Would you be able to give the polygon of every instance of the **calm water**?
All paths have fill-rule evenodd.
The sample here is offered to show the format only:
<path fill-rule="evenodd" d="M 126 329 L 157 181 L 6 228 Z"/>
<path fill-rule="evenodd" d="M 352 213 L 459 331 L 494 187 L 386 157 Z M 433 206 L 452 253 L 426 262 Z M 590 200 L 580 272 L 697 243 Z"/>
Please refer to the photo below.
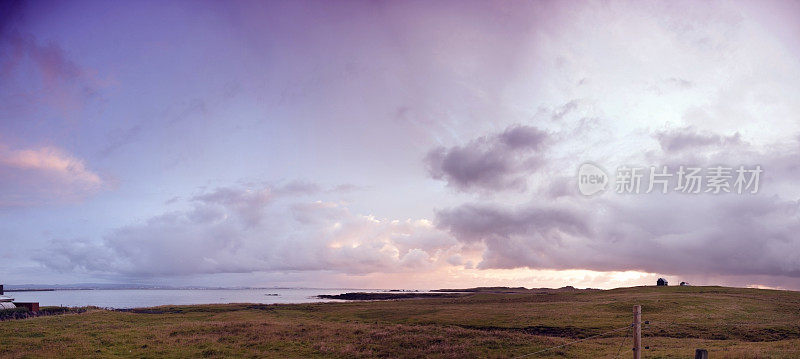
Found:
<path fill-rule="evenodd" d="M 121 289 L 119 290 L 68 290 L 21 292 L 5 292 L 19 302 L 38 302 L 43 306 L 85 306 L 90 305 L 102 307 L 123 308 L 146 307 L 173 304 L 177 305 L 196 304 L 232 303 L 262 303 L 266 304 L 281 303 L 300 303 L 334 301 L 315 298 L 318 294 L 338 294 L 360 290 L 349 289 L 192 289 L 177 290 L 159 289 Z"/>

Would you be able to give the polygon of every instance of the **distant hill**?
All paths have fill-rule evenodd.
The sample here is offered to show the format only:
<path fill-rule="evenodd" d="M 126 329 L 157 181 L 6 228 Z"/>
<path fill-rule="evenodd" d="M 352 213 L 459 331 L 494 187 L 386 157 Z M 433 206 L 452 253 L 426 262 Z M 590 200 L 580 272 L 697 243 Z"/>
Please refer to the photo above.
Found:
<path fill-rule="evenodd" d="M 530 288 L 530 289 L 523 287 L 481 287 L 461 289 L 443 289 L 431 290 L 434 292 L 455 292 L 478 293 L 505 293 L 509 294 L 516 293 L 551 292 L 558 291 L 595 291 L 600 290 L 591 288 L 583 289 L 577 289 L 572 286 L 567 286 L 559 288 Z"/>
<path fill-rule="evenodd" d="M 156 285 L 140 284 L 99 283 L 78 283 L 74 284 L 8 284 L 4 285 L 4 291 L 11 291 L 38 290 L 87 290 L 110 289 L 190 289 L 189 287 L 177 287 Z M 191 289 L 206 289 L 206 287 L 192 287 Z"/>

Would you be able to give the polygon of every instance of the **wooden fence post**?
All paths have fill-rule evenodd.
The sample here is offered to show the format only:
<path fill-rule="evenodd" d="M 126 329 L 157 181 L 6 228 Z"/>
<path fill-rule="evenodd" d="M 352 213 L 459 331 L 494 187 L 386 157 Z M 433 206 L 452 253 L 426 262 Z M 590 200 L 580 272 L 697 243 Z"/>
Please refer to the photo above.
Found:
<path fill-rule="evenodd" d="M 633 332 L 634 338 L 633 359 L 641 359 L 641 306 L 636 304 L 633 308 L 633 320 L 634 330 Z"/>

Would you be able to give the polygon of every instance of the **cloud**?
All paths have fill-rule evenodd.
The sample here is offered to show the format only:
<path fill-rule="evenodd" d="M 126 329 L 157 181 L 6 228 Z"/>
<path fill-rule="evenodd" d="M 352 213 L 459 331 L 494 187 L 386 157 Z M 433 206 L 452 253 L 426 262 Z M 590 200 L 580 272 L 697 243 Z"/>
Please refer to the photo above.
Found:
<path fill-rule="evenodd" d="M 294 198 L 272 196 L 272 188 L 221 188 L 195 196 L 189 209 L 165 213 L 140 223 L 115 229 L 100 241 L 57 239 L 52 242 L 47 254 L 37 259 L 48 267 L 63 271 L 78 271 L 141 278 L 145 277 L 224 273 L 246 273 L 264 271 L 327 271 L 356 274 L 423 270 L 446 264 L 444 256 L 457 242 L 425 220 L 390 220 L 352 213 L 341 204 L 321 201 L 299 201 Z"/>
<path fill-rule="evenodd" d="M 23 170 L 31 170 L 45 172 L 57 175 L 69 181 L 76 182 L 83 182 L 91 184 L 101 184 L 99 176 L 87 170 L 82 161 L 71 156 L 56 148 L 50 147 L 44 147 L 39 149 L 27 150 L 6 151 L 0 152 L 0 163 L 6 166 Z"/>
<path fill-rule="evenodd" d="M 704 167 L 721 164 L 765 164 L 759 194 L 694 195 L 672 192 L 665 195 L 658 193 L 631 195 L 608 193 L 598 197 L 580 197 L 575 191 L 552 193 L 553 188 L 562 188 L 565 180 L 562 176 L 552 177 L 550 186 L 543 186 L 544 192 L 532 202 L 517 206 L 492 202 L 468 203 L 437 211 L 436 224 L 466 245 L 481 245 L 483 250 L 478 268 L 485 269 L 501 268 L 564 269 L 586 269 L 598 271 L 636 271 L 694 276 L 723 276 L 800 278 L 800 240 L 796 235 L 800 227 L 800 193 L 792 189 L 798 170 L 792 159 L 800 156 L 798 143 L 772 144 L 762 151 L 742 140 L 739 135 L 725 136 L 709 132 L 699 133 L 690 128 L 654 133 L 655 138 L 664 139 L 663 152 L 640 153 L 639 160 L 651 161 L 655 165 L 681 162 L 689 148 L 693 149 L 691 158 L 700 162 L 686 164 Z"/>
<path fill-rule="evenodd" d="M 682 89 L 686 89 L 690 88 L 694 86 L 694 83 L 690 81 L 680 78 L 672 77 L 668 79 L 665 82 L 669 84 Z"/>
<path fill-rule="evenodd" d="M 103 179 L 96 173 L 87 168 L 83 160 L 75 157 L 56 147 L 44 147 L 32 149 L 13 150 L 0 145 L 0 206 L 17 206 L 80 200 L 102 188 L 105 183 Z"/>
<path fill-rule="evenodd" d="M 741 136 L 738 132 L 729 136 L 723 136 L 707 131 L 703 132 L 691 126 L 657 132 L 654 136 L 658 141 L 663 151 L 670 152 L 675 152 L 701 149 L 710 147 L 730 146 L 743 145 Z"/>
<path fill-rule="evenodd" d="M 30 102 L 53 107 L 64 113 L 74 113 L 84 107 L 87 101 L 95 97 L 100 81 L 94 78 L 92 73 L 86 71 L 73 62 L 62 47 L 54 42 L 42 43 L 32 35 L 13 30 L 7 30 L 0 39 L 0 50 L 4 53 L 0 57 L 0 74 L 4 75 L 9 86 L 6 91 L 0 92 L 2 101 L 7 103 L 10 108 L 29 107 Z"/>
<path fill-rule="evenodd" d="M 195 196 L 193 200 L 201 202 L 208 208 L 219 206 L 227 210 L 232 211 L 248 226 L 253 226 L 259 224 L 263 215 L 262 210 L 267 203 L 271 200 L 271 194 L 269 189 L 245 190 L 240 190 L 229 188 L 221 188 L 211 193 Z"/>
<path fill-rule="evenodd" d="M 548 207 L 529 206 L 518 209 L 508 209 L 503 207 L 483 205 L 467 204 L 451 209 L 437 212 L 438 224 L 441 228 L 448 230 L 461 240 L 471 242 L 483 240 L 490 238 L 507 238 L 523 234 L 530 235 L 534 234 L 539 237 L 546 237 L 554 230 L 572 234 L 589 235 L 589 231 L 580 214 L 574 211 L 554 206 Z"/>
<path fill-rule="evenodd" d="M 599 271 L 614 271 L 635 270 L 647 272 L 695 275 L 764 275 L 800 277 L 800 243 L 794 234 L 800 229 L 800 214 L 798 202 L 765 197 L 721 198 L 706 202 L 687 196 L 680 198 L 617 202 L 592 203 L 590 211 L 575 208 L 559 209 L 548 207 L 527 206 L 511 210 L 500 210 L 488 206 L 466 205 L 439 212 L 437 218 L 440 228 L 447 230 L 463 243 L 482 243 L 486 247 L 478 268 L 587 269 Z"/>
<path fill-rule="evenodd" d="M 448 185 L 461 191 L 500 190 L 506 189 L 523 190 L 527 187 L 526 176 L 536 170 L 544 160 L 543 153 L 549 137 L 547 133 L 532 126 L 515 125 L 507 128 L 504 132 L 478 138 L 464 145 L 448 148 L 440 147 L 430 151 L 425 158 L 429 173 L 433 178 L 446 181 Z"/>
<path fill-rule="evenodd" d="M 553 110 L 552 117 L 553 120 L 560 121 L 566 116 L 577 109 L 579 106 L 579 100 L 571 100 L 570 101 L 559 107 Z"/>
<path fill-rule="evenodd" d="M 41 126 L 41 122 L 49 122 L 53 127 L 60 128 L 61 123 L 55 121 L 86 119 L 79 117 L 89 104 L 100 98 L 99 91 L 114 82 L 106 78 L 100 76 L 96 70 L 83 66 L 76 61 L 72 53 L 60 43 L 32 31 L 29 26 L 41 13 L 33 10 L 39 5 L 21 1 L 9 1 L 0 6 L 0 75 L 3 79 L 0 89 L 0 117 L 6 121 L 0 124 L 0 129 L 20 136 L 25 133 L 35 133 L 42 130 L 30 124 Z"/>
<path fill-rule="evenodd" d="M 757 5 L 765 21 L 753 21 L 758 9 L 741 3 L 655 4 L 590 2 L 580 6 L 535 3 L 420 6 L 406 2 L 335 6 L 311 13 L 301 2 L 286 6 L 267 3 L 238 5 L 216 4 L 211 21 L 182 22 L 179 16 L 151 16 L 115 21 L 124 12 L 111 5 L 105 12 L 110 34 L 128 33 L 129 28 L 148 28 L 147 36 L 132 36 L 124 47 L 134 54 L 168 48 L 175 51 L 147 62 L 120 52 L 118 61 L 93 61 L 104 70 L 133 75 L 111 99 L 113 111 L 90 107 L 79 123 L 48 125 L 64 117 L 39 104 L 61 103 L 57 99 L 91 95 L 97 89 L 78 55 L 95 60 L 111 53 L 92 44 L 114 43 L 115 36 L 89 41 L 59 23 L 45 24 L 37 17 L 26 33 L 0 15 L 0 73 L 4 86 L 0 86 L 0 131 L 18 136 L 54 137 L 61 133 L 83 140 L 112 132 L 101 154 L 126 157 L 143 164 L 192 158 L 197 166 L 176 168 L 174 174 L 190 174 L 201 182 L 204 176 L 252 176 L 252 166 L 230 166 L 229 157 L 259 160 L 267 150 L 275 159 L 258 174 L 280 177 L 312 166 L 320 177 L 369 182 L 373 190 L 357 199 L 358 214 L 332 199 L 339 190 L 312 183 L 222 188 L 183 197 L 168 208 L 187 207 L 109 231 L 104 237 L 81 240 L 56 239 L 52 247 L 62 249 L 41 260 L 54 268 L 141 277 L 198 273 L 325 270 L 356 274 L 429 269 L 444 265 L 484 268 L 451 276 L 463 278 L 488 268 L 590 268 L 600 270 L 631 269 L 680 273 L 775 273 L 794 276 L 796 241 L 790 234 L 796 224 L 797 143 L 777 146 L 763 140 L 796 135 L 798 64 L 794 20 L 779 2 Z M 610 169 L 623 162 L 650 165 L 763 164 L 765 193 L 749 197 L 673 196 L 603 196 L 590 200 L 575 195 L 574 171 L 582 160 L 596 162 Z M 465 194 L 449 197 L 416 172 L 424 155 L 428 174 L 460 192 L 490 194 L 458 205 Z M 371 215 L 365 208 L 404 213 L 427 213 L 432 206 L 441 206 L 433 226 L 426 220 L 394 220 Z M 232 81 L 243 95 L 229 102 L 217 86 Z M 186 33 L 201 33 L 202 42 L 168 47 Z M 176 103 L 159 113 L 162 101 L 178 94 Z M 166 9 L 142 7 L 143 14 L 162 14 Z M 169 15 L 190 13 L 195 9 L 176 8 Z M 46 34 L 53 33 L 64 42 L 52 44 Z M 666 122 L 678 126 L 652 133 Z M 289 16 L 303 21 L 271 21 Z M 145 90 L 160 83 L 158 94 Z M 128 171 L 129 181 L 143 177 Z M 69 6 L 76 15 L 86 9 Z"/>

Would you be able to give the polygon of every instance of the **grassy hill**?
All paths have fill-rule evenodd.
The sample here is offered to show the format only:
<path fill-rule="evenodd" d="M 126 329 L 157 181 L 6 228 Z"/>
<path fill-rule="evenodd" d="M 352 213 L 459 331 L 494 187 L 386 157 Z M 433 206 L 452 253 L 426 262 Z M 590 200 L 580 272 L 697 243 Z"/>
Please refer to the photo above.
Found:
<path fill-rule="evenodd" d="M 528 357 L 556 357 L 595 358 L 630 357 L 632 339 L 626 327 L 631 323 L 633 304 L 642 304 L 642 318 L 652 323 L 643 325 L 643 356 L 650 358 L 692 358 L 695 348 L 709 349 L 711 358 L 800 358 L 800 292 L 717 287 L 635 287 L 610 290 L 535 290 L 489 288 L 468 292 L 459 297 L 316 304 L 280 305 L 237 304 L 225 305 L 165 306 L 124 312 L 95 310 L 84 313 L 0 322 L 0 357 L 103 356 L 162 357 L 443 357 L 448 358 L 481 357 L 511 358 L 622 328 L 618 331 Z"/>

